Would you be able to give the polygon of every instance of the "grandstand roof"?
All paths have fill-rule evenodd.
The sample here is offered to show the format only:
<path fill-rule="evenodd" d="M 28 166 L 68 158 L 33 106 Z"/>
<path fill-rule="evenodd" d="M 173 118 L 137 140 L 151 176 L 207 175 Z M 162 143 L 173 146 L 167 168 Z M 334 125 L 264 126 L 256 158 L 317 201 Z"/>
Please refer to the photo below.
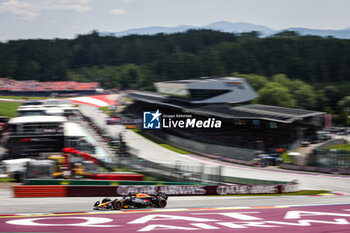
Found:
<path fill-rule="evenodd" d="M 22 116 L 24 117 L 19 117 L 11 118 L 11 121 L 10 119 L 9 124 L 17 124 L 34 123 L 46 123 L 55 122 L 53 123 L 65 122 L 67 119 L 65 117 L 57 116 Z"/>
<path fill-rule="evenodd" d="M 239 103 L 243 102 L 248 101 L 257 97 L 257 94 L 254 90 L 244 78 L 230 77 L 213 78 L 207 77 L 196 79 L 178 80 L 172 81 L 158 82 L 154 83 L 158 93 L 162 93 L 173 97 L 180 98 L 182 102 L 186 102 L 194 104 L 202 104 L 225 103 Z"/>
<path fill-rule="evenodd" d="M 249 104 L 235 107 L 231 107 L 223 105 L 212 105 L 196 108 L 192 110 L 198 113 L 203 113 L 224 118 L 233 119 L 257 119 L 289 123 L 309 117 L 320 116 L 324 114 L 323 112 L 312 111 L 308 110 L 300 109 L 288 108 L 275 106 L 256 104 Z"/>
<path fill-rule="evenodd" d="M 191 107 L 185 106 L 180 103 L 169 102 L 167 96 L 156 93 L 150 92 L 134 92 L 129 94 L 130 97 L 138 100 L 150 103 L 156 104 L 183 109 L 185 111 L 203 115 L 204 114 L 212 116 L 217 117 L 229 119 L 256 119 L 273 121 L 285 123 L 289 123 L 309 117 L 320 116 L 324 115 L 324 112 L 313 111 L 301 109 L 290 108 L 266 105 L 256 104 L 251 104 L 233 107 L 225 104 L 219 105 L 217 104 L 198 107 Z"/>

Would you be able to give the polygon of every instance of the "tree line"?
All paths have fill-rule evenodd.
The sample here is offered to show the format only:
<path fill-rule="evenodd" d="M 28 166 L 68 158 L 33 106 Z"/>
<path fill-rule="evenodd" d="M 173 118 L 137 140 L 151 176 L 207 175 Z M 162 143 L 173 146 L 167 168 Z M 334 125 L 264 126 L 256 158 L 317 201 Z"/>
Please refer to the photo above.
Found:
<path fill-rule="evenodd" d="M 259 101 L 268 104 L 274 99 L 271 95 L 279 96 L 276 100 L 278 105 L 332 111 L 339 113 L 345 109 L 347 104 L 346 98 L 349 94 L 350 80 L 350 40 L 338 39 L 330 37 L 324 38 L 316 36 L 301 36 L 294 32 L 285 31 L 266 38 L 259 37 L 259 33 L 255 32 L 236 34 L 207 30 L 190 30 L 184 33 L 148 35 L 132 35 L 123 37 L 101 36 L 95 31 L 85 35 L 79 35 L 75 39 L 33 40 L 19 40 L 0 43 L 0 77 L 8 77 L 20 80 L 61 81 L 68 80 L 100 82 L 102 87 L 107 88 L 118 87 L 122 89 L 133 88 L 148 90 L 152 90 L 154 82 L 158 81 L 197 78 L 205 76 L 226 76 L 236 74 L 248 74 L 249 80 L 259 92 L 260 96 Z"/>

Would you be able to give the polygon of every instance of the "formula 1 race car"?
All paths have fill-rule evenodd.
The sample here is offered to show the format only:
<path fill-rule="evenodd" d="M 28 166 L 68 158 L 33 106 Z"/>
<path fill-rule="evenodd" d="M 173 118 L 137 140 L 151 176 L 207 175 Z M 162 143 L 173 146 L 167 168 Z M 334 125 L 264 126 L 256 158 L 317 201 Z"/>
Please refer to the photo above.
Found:
<path fill-rule="evenodd" d="M 158 194 L 154 195 L 147 194 L 141 193 L 136 193 L 135 195 L 129 194 L 128 196 L 124 196 L 120 199 L 116 199 L 112 200 L 109 198 L 104 198 L 101 203 L 98 201 L 95 202 L 93 210 L 119 210 L 123 208 L 125 209 L 132 208 L 144 208 L 148 207 L 159 208 L 165 208 L 167 204 L 167 201 L 168 197 L 165 193 L 159 192 Z"/>

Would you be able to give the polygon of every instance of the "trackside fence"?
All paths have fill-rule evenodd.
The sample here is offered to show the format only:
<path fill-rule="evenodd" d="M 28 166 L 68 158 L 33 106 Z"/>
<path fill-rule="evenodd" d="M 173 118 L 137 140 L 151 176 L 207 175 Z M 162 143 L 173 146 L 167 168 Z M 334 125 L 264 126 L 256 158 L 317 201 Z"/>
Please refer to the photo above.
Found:
<path fill-rule="evenodd" d="M 218 184 L 231 184 L 254 185 L 266 185 L 285 184 L 289 184 L 290 182 L 274 180 L 270 180 L 252 179 L 240 177 L 230 177 L 222 175 L 223 170 L 222 166 L 208 166 L 203 164 L 195 166 L 191 166 L 179 163 L 171 164 L 166 164 L 156 163 L 143 159 L 133 156 L 129 157 L 125 157 L 119 158 L 118 166 L 121 167 L 131 168 L 133 171 L 148 175 L 160 179 L 158 180 L 163 180 L 175 182 L 205 183 Z"/>
<path fill-rule="evenodd" d="M 118 167 L 125 168 L 129 168 L 136 172 L 137 172 L 157 178 L 160 180 L 164 180 L 176 182 L 187 182 L 210 183 L 219 183 L 223 182 L 222 171 L 221 166 L 207 166 L 203 165 L 195 166 L 191 166 L 179 163 L 171 164 L 156 163 L 139 158 L 137 157 L 131 156 L 129 157 L 125 157 L 119 158 Z"/>

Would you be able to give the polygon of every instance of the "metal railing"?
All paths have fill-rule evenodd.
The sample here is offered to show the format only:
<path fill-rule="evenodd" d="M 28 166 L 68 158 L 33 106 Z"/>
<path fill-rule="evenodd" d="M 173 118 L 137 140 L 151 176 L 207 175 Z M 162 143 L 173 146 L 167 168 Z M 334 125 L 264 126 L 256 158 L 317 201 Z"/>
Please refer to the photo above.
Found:
<path fill-rule="evenodd" d="M 200 166 L 191 166 L 183 164 L 179 162 L 172 164 L 165 164 L 157 163 L 145 160 L 134 156 L 128 157 L 120 157 L 118 161 L 118 167 L 129 168 L 136 172 L 148 175 L 159 179 L 160 180 L 179 182 L 187 182 L 210 183 L 222 183 L 221 166 L 205 166 L 204 164 Z"/>
<path fill-rule="evenodd" d="M 309 161 L 309 165 L 318 167 L 339 168 L 345 168 L 349 169 L 350 167 L 350 152 L 348 151 L 336 150 L 320 149 L 322 150 L 315 150 L 313 154 L 310 155 Z"/>

